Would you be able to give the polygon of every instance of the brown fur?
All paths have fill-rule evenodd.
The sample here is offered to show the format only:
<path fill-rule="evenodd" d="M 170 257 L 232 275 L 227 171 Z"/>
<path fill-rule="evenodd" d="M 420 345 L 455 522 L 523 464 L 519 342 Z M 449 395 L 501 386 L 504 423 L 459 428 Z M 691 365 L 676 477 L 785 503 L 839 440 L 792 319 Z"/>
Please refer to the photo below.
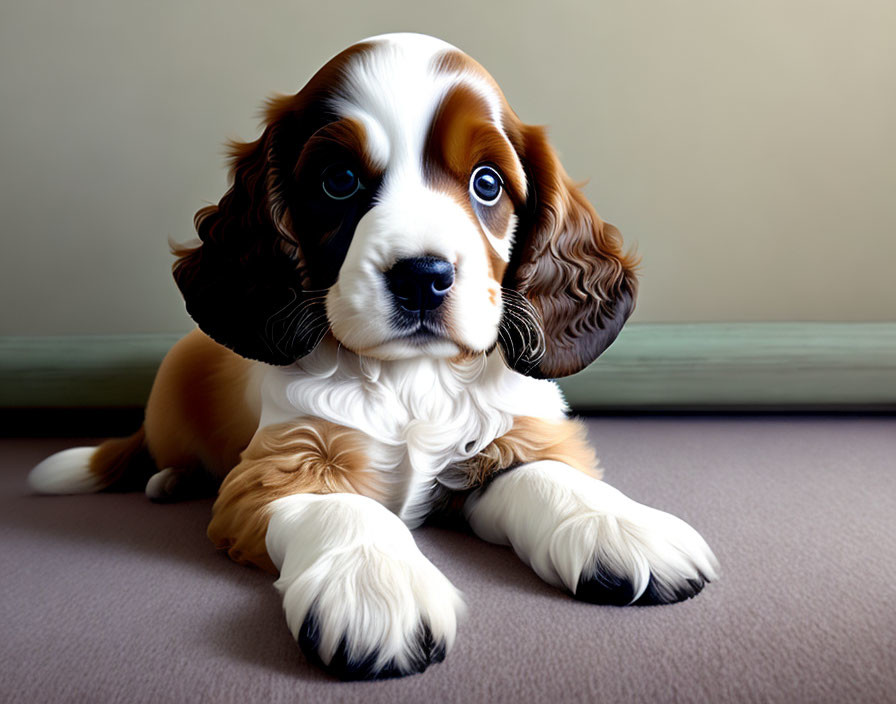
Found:
<path fill-rule="evenodd" d="M 115 438 L 107 440 L 97 447 L 89 461 L 89 471 L 97 478 L 104 489 L 131 490 L 142 490 L 149 477 L 154 473 L 155 467 L 146 452 L 146 441 L 145 430 L 142 425 L 137 432 L 127 438 Z"/>
<path fill-rule="evenodd" d="M 200 331 L 195 330 L 176 343 L 165 357 L 156 375 L 147 405 L 144 424 L 136 433 L 126 438 L 109 439 L 100 445 L 90 458 L 90 472 L 100 479 L 101 487 L 116 490 L 142 490 L 154 472 L 166 468 L 187 472 L 204 469 L 220 481 L 237 462 L 241 452 L 249 442 L 257 426 L 259 414 L 248 401 L 247 386 L 252 363 L 214 342 Z"/>
<path fill-rule="evenodd" d="M 503 97 L 501 90 L 497 83 L 481 64 L 470 56 L 455 48 L 445 50 L 434 57 L 431 64 L 434 71 L 438 73 L 454 74 L 467 72 L 474 74 L 481 80 L 492 87 L 495 92 Z"/>
<path fill-rule="evenodd" d="M 495 440 L 480 453 L 463 464 L 460 469 L 467 474 L 469 488 L 480 486 L 496 473 L 502 470 L 538 460 L 554 460 L 566 463 L 578 470 L 599 479 L 601 475 L 594 451 L 587 440 L 585 428 L 580 422 L 568 419 L 554 422 L 528 417 L 518 417 L 509 432 Z"/>
<path fill-rule="evenodd" d="M 516 135 L 521 153 L 533 177 L 537 209 L 529 222 L 521 226 L 513 262 L 503 284 L 522 294 L 538 311 L 547 344 L 547 352 L 540 364 L 537 376 L 552 378 L 576 373 L 593 361 L 611 343 L 634 308 L 637 291 L 636 269 L 638 261 L 633 254 L 624 252 L 621 236 L 616 228 L 602 221 L 586 198 L 570 179 L 561 165 L 542 128 L 519 125 Z"/>
<path fill-rule="evenodd" d="M 196 329 L 177 343 L 166 356 L 156 376 L 147 406 L 145 425 L 148 448 L 159 468 L 170 467 L 183 470 L 204 468 L 221 480 L 238 462 L 240 454 L 250 441 L 258 425 L 259 409 L 253 408 L 247 397 L 247 386 L 252 363 L 213 341 L 200 331 Z"/>
<path fill-rule="evenodd" d="M 532 222 L 518 234 L 516 262 L 505 283 L 524 295 L 539 312 L 549 349 L 540 366 L 542 377 L 562 377 L 580 371 L 610 344 L 633 309 L 637 292 L 637 256 L 624 251 L 621 235 L 616 228 L 602 220 L 580 190 L 568 176 L 542 127 L 524 125 L 510 112 L 506 126 L 533 179 L 537 208 Z"/>
<path fill-rule="evenodd" d="M 258 433 L 243 453 L 241 462 L 230 472 L 222 485 L 213 509 L 213 517 L 207 533 L 218 549 L 226 550 L 232 559 L 240 563 L 250 563 L 272 572 L 276 570 L 267 553 L 265 540 L 269 519 L 268 506 L 273 500 L 300 493 L 322 493 L 345 492 L 362 494 L 377 499 L 382 498 L 377 486 L 377 478 L 367 473 L 366 437 L 358 431 L 345 428 L 317 418 L 304 418 L 296 424 L 288 423 L 267 427 Z"/>

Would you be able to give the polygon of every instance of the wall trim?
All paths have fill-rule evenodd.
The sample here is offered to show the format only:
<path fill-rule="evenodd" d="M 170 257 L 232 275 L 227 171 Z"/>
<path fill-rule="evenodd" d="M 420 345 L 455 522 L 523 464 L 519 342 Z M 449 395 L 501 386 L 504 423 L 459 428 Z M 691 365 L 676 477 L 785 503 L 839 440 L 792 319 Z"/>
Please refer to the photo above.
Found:
<path fill-rule="evenodd" d="M 580 411 L 773 410 L 896 410 L 896 323 L 783 323 L 629 324 L 612 347 L 590 368 L 560 382 L 572 407 Z M 0 337 L 0 408 L 97 408 L 141 406 L 145 401 L 158 363 L 180 334 L 39 337 Z"/>

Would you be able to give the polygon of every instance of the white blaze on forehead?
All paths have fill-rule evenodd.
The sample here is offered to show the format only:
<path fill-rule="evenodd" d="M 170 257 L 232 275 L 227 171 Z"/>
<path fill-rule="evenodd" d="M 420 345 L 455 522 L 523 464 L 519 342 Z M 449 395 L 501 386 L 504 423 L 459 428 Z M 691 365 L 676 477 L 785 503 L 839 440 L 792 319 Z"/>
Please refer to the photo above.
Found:
<path fill-rule="evenodd" d="M 366 130 L 368 156 L 379 168 L 386 169 L 414 166 L 422 176 L 422 160 L 428 133 L 437 110 L 448 91 L 459 84 L 465 85 L 482 97 L 488 106 L 492 123 L 514 151 L 502 126 L 502 100 L 488 81 L 471 70 L 435 72 L 433 59 L 446 52 L 462 52 L 447 42 L 423 34 L 399 33 L 373 37 L 361 43 L 374 44 L 374 49 L 354 56 L 344 70 L 344 81 L 338 95 L 330 101 L 337 114 L 358 120 Z M 517 178 L 525 185 L 525 175 L 521 164 L 517 163 Z"/>
<path fill-rule="evenodd" d="M 344 70 L 344 81 L 337 97 L 333 98 L 333 107 L 341 115 L 359 120 L 367 129 L 371 157 L 382 168 L 394 167 L 401 163 L 417 159 L 422 152 L 432 115 L 450 83 L 445 80 L 435 80 L 430 68 L 433 56 L 451 46 L 437 40 L 419 35 L 385 35 L 364 42 L 377 45 L 373 50 L 363 52 L 354 57 Z"/>

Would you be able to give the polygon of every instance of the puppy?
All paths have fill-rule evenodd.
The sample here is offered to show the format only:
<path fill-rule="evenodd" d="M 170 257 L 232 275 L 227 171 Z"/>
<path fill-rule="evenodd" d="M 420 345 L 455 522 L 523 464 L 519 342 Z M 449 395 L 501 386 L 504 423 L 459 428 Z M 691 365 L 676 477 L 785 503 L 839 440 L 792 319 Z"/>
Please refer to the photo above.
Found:
<path fill-rule="evenodd" d="M 297 94 L 270 99 L 260 139 L 232 146 L 232 186 L 216 205 L 198 211 L 196 246 L 175 247 L 174 278 L 198 327 L 173 347 L 158 370 L 141 430 L 132 437 L 57 453 L 31 470 L 30 483 L 40 493 L 62 493 L 143 487 L 150 498 L 165 501 L 219 487 L 208 535 L 229 557 L 276 573 L 288 627 L 309 659 L 343 679 L 380 678 L 420 672 L 451 649 L 462 602 L 457 590 L 418 550 L 410 531 L 435 512 L 453 512 L 486 541 L 509 545 L 544 580 L 590 603 L 665 604 L 692 597 L 717 574 L 714 555 L 696 531 L 672 515 L 638 504 L 603 482 L 581 425 L 566 417 L 567 406 L 552 378 L 577 373 L 612 343 L 635 305 L 635 258 L 625 253 L 618 230 L 601 220 L 566 174 L 541 128 L 522 124 L 489 74 L 471 58 L 442 41 L 422 35 L 396 34 L 367 39 L 334 56 Z"/>

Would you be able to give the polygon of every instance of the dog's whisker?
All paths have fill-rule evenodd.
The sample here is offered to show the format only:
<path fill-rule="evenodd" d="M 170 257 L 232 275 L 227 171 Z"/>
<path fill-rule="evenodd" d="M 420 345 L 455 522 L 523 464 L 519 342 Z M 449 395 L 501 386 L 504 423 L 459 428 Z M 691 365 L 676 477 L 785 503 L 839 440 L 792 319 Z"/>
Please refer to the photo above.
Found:
<path fill-rule="evenodd" d="M 503 314 L 499 326 L 499 340 L 502 353 L 510 364 L 523 373 L 527 373 L 540 363 L 546 352 L 546 343 L 541 323 L 541 318 L 537 310 L 525 297 L 515 290 L 502 287 L 503 299 Z"/>
<path fill-rule="evenodd" d="M 310 307 L 302 313 L 301 317 L 296 320 L 294 326 L 296 330 L 315 324 L 315 322 L 322 318 L 326 318 L 326 311 L 315 307 Z"/>
<path fill-rule="evenodd" d="M 274 325 L 278 327 L 280 331 L 273 343 L 282 354 L 289 354 L 288 349 L 283 348 L 283 343 L 289 338 L 291 346 L 298 338 L 297 331 L 304 325 L 309 315 L 316 315 L 318 309 L 322 308 L 321 302 L 325 300 L 325 296 L 310 296 L 298 300 L 294 300 L 283 309 L 277 319 L 269 319 L 266 329 L 266 333 L 270 338 L 275 338 Z M 290 309 L 288 313 L 282 313 L 286 308 Z"/>
<path fill-rule="evenodd" d="M 315 347 L 329 328 L 329 323 L 325 312 L 321 312 L 315 316 L 306 320 L 302 325 L 297 327 L 293 335 L 293 342 L 299 340 L 306 344 L 313 342 Z"/>

